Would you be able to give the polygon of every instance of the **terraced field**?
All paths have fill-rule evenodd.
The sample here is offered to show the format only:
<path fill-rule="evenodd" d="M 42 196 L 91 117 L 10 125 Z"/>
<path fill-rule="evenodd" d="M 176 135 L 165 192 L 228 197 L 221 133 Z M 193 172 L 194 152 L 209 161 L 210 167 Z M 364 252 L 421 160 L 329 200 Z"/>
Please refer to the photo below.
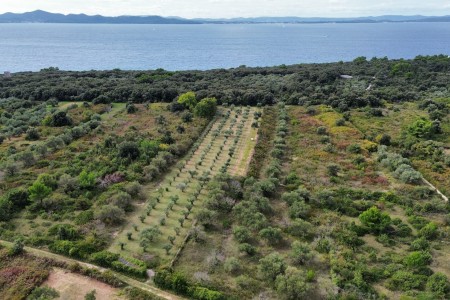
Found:
<path fill-rule="evenodd" d="M 143 231 L 150 229 L 158 232 L 145 250 L 149 255 L 158 256 L 165 262 L 172 260 L 174 256 L 183 244 L 195 221 L 196 214 L 201 208 L 206 195 L 204 188 L 208 180 L 220 172 L 227 172 L 232 175 L 245 175 L 256 140 L 257 128 L 251 125 L 255 122 L 254 113 L 260 109 L 247 107 L 248 108 L 222 108 L 184 159 L 171 169 L 159 183 L 146 186 L 145 191 L 148 196 L 147 202 L 140 204 L 121 231 L 117 233 L 115 241 L 108 250 L 130 256 L 136 253 L 142 253 L 144 249 L 141 236 Z"/>

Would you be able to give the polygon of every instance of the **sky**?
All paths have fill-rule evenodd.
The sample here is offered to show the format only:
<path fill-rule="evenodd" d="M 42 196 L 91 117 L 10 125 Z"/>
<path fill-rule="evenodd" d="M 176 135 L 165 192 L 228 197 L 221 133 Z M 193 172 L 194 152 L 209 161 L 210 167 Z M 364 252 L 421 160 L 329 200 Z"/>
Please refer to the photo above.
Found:
<path fill-rule="evenodd" d="M 178 16 L 188 18 L 219 18 L 242 17 L 271 16 L 325 17 L 345 17 L 372 16 L 392 14 L 411 15 L 450 15 L 450 0 L 393 0 L 389 1 L 379 0 L 37 0 L 0 0 L 0 13 L 9 12 L 25 12 L 39 9 L 57 13 L 85 13 L 90 15 L 99 14 L 108 16 L 129 15 L 147 15 Z"/>

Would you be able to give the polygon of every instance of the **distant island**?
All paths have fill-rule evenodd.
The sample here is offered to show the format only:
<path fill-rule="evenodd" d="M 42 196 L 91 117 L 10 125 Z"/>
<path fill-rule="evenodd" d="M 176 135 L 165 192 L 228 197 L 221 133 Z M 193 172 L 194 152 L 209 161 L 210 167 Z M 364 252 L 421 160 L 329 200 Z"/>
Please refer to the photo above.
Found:
<path fill-rule="evenodd" d="M 40 10 L 24 13 L 10 13 L 0 14 L 0 23 L 68 23 L 91 24 L 253 24 L 276 23 L 309 24 L 322 23 L 374 23 L 397 22 L 450 22 L 450 15 L 444 16 L 425 16 L 419 15 L 411 16 L 391 15 L 348 18 L 329 18 L 313 17 L 309 18 L 297 17 L 267 17 L 245 18 L 218 19 L 210 18 L 187 19 L 178 17 L 146 16 L 123 16 L 111 17 L 98 15 L 74 14 L 70 14 L 66 15 L 57 13 L 52 13 Z"/>

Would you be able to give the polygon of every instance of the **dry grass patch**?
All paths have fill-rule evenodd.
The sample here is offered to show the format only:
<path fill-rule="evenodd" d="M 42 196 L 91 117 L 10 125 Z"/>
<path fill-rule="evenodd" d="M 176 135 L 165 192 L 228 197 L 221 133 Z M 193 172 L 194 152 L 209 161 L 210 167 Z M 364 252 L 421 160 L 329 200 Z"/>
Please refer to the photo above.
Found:
<path fill-rule="evenodd" d="M 58 291 L 60 295 L 59 299 L 70 300 L 83 300 L 86 294 L 95 289 L 95 295 L 97 300 L 114 300 L 127 299 L 124 297 L 119 295 L 120 290 L 112 287 L 106 284 L 91 278 L 77 274 L 71 273 L 65 270 L 57 268 L 54 268 L 50 273 L 48 279 L 41 285 L 50 287 Z"/>

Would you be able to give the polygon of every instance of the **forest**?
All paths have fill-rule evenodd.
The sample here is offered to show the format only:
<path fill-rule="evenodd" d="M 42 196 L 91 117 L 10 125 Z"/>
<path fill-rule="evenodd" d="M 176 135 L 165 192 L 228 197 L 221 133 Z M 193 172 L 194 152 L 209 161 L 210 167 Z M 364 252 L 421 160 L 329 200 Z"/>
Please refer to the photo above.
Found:
<path fill-rule="evenodd" d="M 119 299 L 405 299 L 448 299 L 450 295 L 450 96 L 450 59 L 446 56 L 430 56 L 408 60 L 368 59 L 361 57 L 349 62 L 221 70 L 170 72 L 162 70 L 146 71 L 99 71 L 71 72 L 50 68 L 34 73 L 18 73 L 0 80 L 0 298 L 23 299 L 57 298 L 62 291 L 48 279 L 59 270 L 108 284 Z M 95 299 L 95 291 L 86 291 L 88 299 Z"/>
<path fill-rule="evenodd" d="M 448 76 L 450 58 L 446 55 L 426 57 L 419 56 L 411 60 L 390 60 L 386 58 L 371 58 L 360 57 L 351 62 L 343 62 L 324 64 L 304 64 L 261 68 L 249 68 L 245 66 L 229 70 L 221 69 L 206 71 L 187 71 L 171 72 L 160 69 L 149 71 L 124 71 L 120 70 L 75 72 L 61 71 L 56 68 L 44 69 L 40 72 L 16 73 L 10 78 L 4 78 L 0 82 L 0 98 L 16 98 L 33 101 L 91 101 L 95 103 L 126 102 L 140 103 L 153 102 L 172 102 L 179 94 L 194 90 L 198 98 L 215 97 L 219 103 L 242 105 L 270 104 L 281 100 L 288 104 L 326 104 L 344 111 L 352 107 L 379 106 L 381 99 L 391 102 L 412 101 L 422 99 L 428 95 L 443 96 L 448 95 Z M 350 76 L 358 80 L 344 80 Z"/>

